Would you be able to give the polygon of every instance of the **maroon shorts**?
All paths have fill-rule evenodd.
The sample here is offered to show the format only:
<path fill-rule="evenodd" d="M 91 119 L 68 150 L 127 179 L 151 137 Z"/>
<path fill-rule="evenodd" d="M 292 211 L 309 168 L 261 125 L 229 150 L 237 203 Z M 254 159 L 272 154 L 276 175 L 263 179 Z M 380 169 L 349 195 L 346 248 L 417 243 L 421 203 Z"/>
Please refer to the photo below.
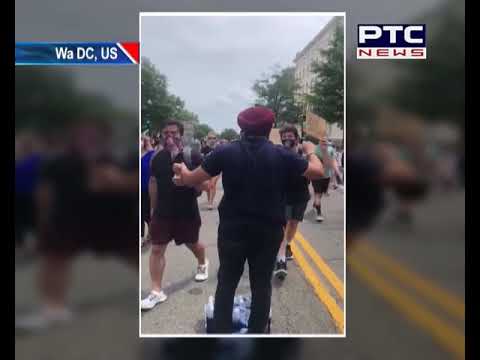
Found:
<path fill-rule="evenodd" d="M 123 219 L 118 223 L 97 221 L 98 223 L 87 222 L 80 219 L 69 221 L 61 221 L 39 229 L 38 234 L 39 240 L 37 244 L 39 252 L 45 254 L 60 254 L 66 256 L 72 256 L 82 252 L 91 252 L 96 255 L 103 256 L 111 255 L 132 258 L 138 257 L 138 220 L 132 217 L 133 220 L 129 219 Z"/>
<path fill-rule="evenodd" d="M 199 232 L 201 224 L 200 219 L 182 219 L 160 218 L 153 216 L 151 220 L 150 227 L 151 240 L 153 245 L 165 245 L 174 240 L 177 245 L 198 243 L 199 237 Z"/>

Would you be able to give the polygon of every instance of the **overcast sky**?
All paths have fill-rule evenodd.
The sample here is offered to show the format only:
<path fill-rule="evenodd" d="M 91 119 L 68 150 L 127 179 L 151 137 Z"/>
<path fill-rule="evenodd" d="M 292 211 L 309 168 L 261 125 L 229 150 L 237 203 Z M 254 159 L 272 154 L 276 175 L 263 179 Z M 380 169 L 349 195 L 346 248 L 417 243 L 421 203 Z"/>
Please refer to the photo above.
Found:
<path fill-rule="evenodd" d="M 297 52 L 305 47 L 332 17 L 330 16 L 300 16 L 212 17 L 162 17 L 158 17 L 141 17 L 141 55 L 149 58 L 161 73 L 167 76 L 170 92 L 180 97 L 185 101 L 187 109 L 199 115 L 200 121 L 207 124 L 217 131 L 227 128 L 234 128 L 238 130 L 236 119 L 238 112 L 254 103 L 255 97 L 251 89 L 253 82 L 269 71 L 277 64 L 283 67 L 292 65 Z"/>

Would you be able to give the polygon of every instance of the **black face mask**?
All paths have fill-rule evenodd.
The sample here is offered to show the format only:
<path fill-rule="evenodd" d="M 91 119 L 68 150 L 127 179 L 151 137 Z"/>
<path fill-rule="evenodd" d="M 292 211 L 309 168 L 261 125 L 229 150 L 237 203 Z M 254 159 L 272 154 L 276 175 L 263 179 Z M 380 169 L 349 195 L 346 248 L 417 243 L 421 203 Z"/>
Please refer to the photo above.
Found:
<path fill-rule="evenodd" d="M 286 139 L 284 140 L 282 140 L 282 142 L 283 146 L 284 146 L 291 149 L 297 145 L 297 144 L 296 140 Z"/>

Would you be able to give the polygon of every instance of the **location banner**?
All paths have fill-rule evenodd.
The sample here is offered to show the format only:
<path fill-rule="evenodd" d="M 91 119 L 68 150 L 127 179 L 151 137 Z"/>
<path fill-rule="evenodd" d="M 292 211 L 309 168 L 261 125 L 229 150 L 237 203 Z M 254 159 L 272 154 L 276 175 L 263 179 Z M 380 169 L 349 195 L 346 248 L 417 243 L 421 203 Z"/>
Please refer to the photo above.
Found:
<path fill-rule="evenodd" d="M 41 43 L 29 43 L 22 42 L 16 43 L 15 50 L 15 65 L 87 65 L 91 66 L 100 65 L 138 65 L 140 56 L 138 42 L 126 42 L 68 43 L 47 42 Z"/>

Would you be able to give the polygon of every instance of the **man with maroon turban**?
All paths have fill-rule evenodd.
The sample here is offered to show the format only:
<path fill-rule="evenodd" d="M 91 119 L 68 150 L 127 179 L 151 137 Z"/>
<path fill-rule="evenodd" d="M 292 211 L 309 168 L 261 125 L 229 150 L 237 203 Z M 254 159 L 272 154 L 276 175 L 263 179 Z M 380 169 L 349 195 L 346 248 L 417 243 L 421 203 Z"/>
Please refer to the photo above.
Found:
<path fill-rule="evenodd" d="M 303 175 L 309 179 L 320 178 L 323 174 L 323 166 L 314 153 L 315 147 L 311 142 L 303 142 L 303 150 L 306 155 L 306 159 L 291 151 L 270 142 L 268 138 L 274 122 L 274 113 L 266 107 L 256 106 L 242 111 L 238 116 L 238 124 L 241 129 L 241 139 L 218 147 L 205 159 L 201 166 L 191 171 L 183 164 L 174 164 L 174 182 L 181 186 L 194 186 L 222 173 L 223 178 L 224 194 L 219 206 L 218 250 L 220 265 L 215 300 L 213 325 L 215 333 L 232 333 L 232 311 L 235 292 L 247 261 L 249 265 L 249 273 L 252 295 L 251 312 L 248 325 L 248 333 L 265 333 L 269 317 L 272 289 L 271 280 L 278 250 L 283 238 L 287 187 L 291 177 Z"/>

